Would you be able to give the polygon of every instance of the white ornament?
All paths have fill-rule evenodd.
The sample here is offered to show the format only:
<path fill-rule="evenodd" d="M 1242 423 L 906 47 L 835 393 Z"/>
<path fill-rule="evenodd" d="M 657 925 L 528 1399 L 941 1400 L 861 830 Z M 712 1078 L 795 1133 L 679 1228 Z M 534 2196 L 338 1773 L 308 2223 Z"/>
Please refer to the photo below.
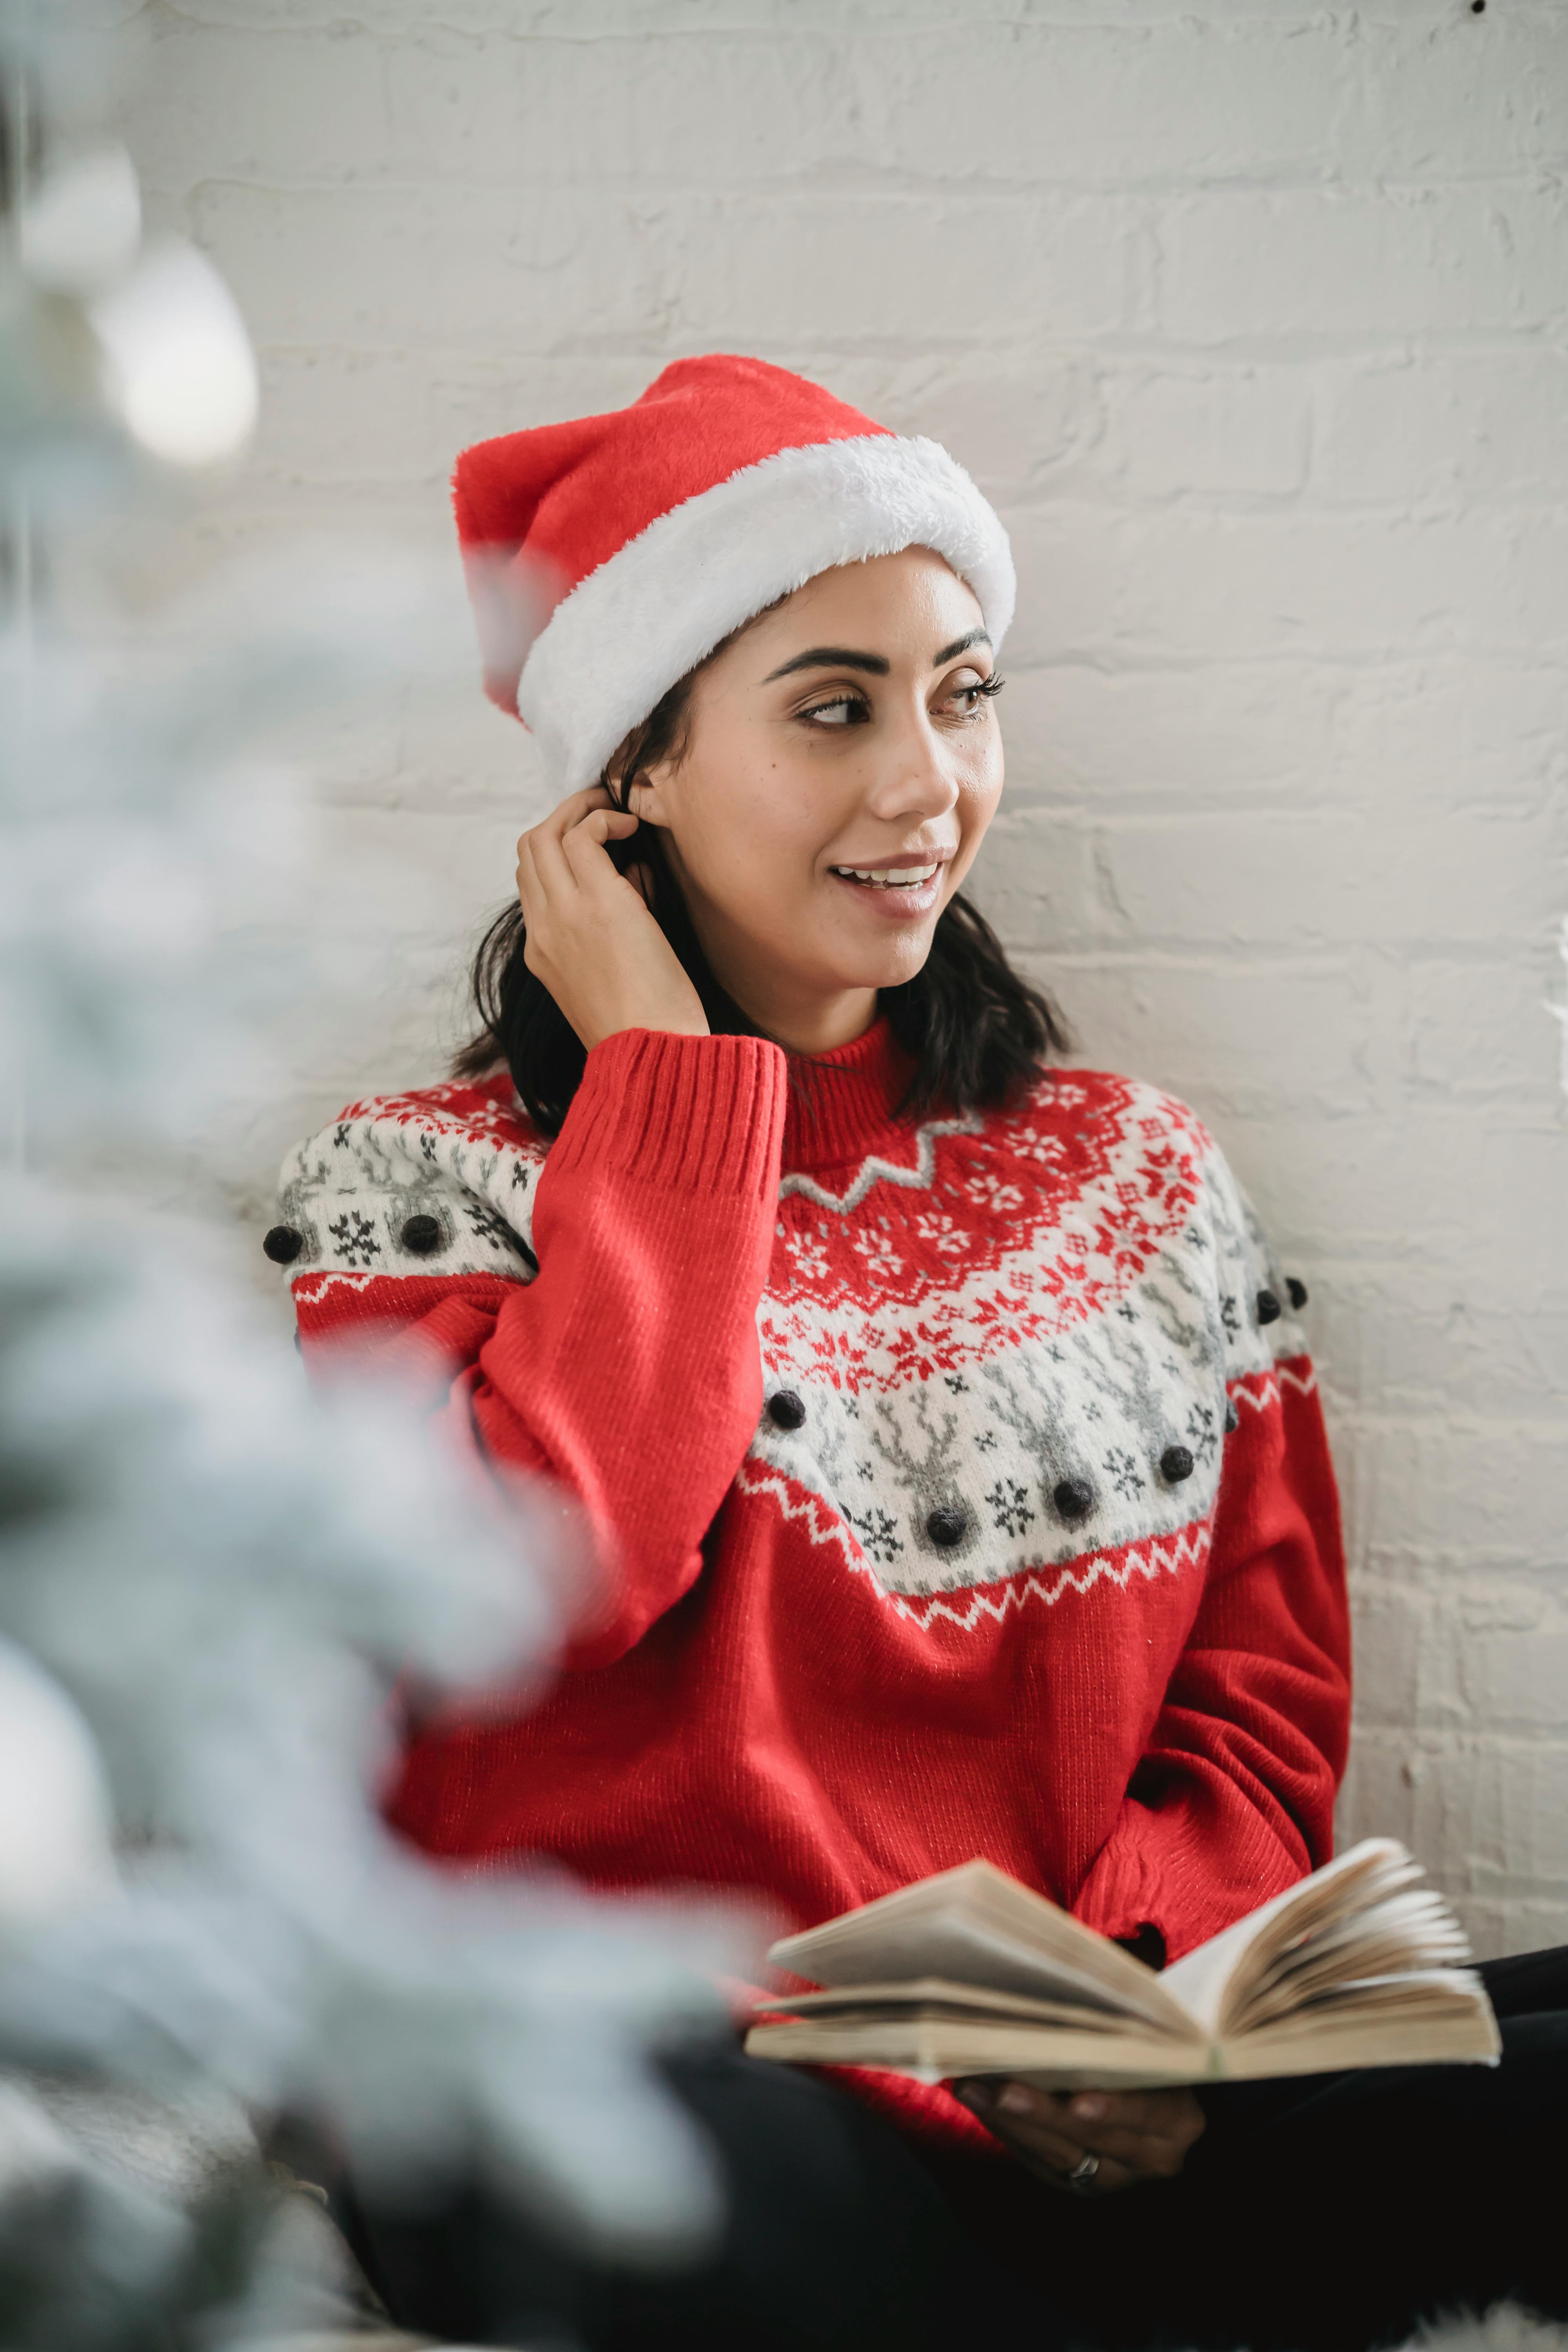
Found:
<path fill-rule="evenodd" d="M 0 1640 L 0 1930 L 14 1924 L 29 1925 L 110 1890 L 116 1883 L 108 1796 L 96 1747 L 79 1713 L 57 1683 L 19 1647 Z"/>

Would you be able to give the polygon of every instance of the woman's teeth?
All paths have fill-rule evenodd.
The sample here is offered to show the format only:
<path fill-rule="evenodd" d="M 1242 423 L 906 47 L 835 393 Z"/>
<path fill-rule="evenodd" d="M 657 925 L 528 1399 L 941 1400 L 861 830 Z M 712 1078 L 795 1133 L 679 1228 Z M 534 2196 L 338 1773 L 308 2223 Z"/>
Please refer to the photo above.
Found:
<path fill-rule="evenodd" d="M 939 870 L 940 860 L 924 866 L 898 868 L 861 869 L 840 866 L 834 869 L 839 876 L 868 886 L 892 888 L 919 887 L 932 878 Z"/>

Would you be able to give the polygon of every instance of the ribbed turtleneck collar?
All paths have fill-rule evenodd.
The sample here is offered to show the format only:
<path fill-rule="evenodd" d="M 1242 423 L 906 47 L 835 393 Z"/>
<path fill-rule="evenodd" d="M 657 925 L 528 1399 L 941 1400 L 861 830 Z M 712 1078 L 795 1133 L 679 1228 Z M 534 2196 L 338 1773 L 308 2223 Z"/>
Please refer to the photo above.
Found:
<path fill-rule="evenodd" d="M 810 1172 L 856 1163 L 908 1130 L 910 1123 L 894 1116 L 914 1070 L 913 1060 L 895 1041 L 885 1015 L 854 1042 L 820 1055 L 790 1057 L 783 1171 Z"/>

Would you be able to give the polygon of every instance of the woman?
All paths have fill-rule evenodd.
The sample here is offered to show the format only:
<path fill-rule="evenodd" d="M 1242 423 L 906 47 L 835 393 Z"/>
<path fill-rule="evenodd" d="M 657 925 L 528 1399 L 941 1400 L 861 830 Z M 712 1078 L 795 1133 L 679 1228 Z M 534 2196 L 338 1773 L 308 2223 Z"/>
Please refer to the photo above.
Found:
<path fill-rule="evenodd" d="M 1215 1145 L 1183 1105 L 1127 1079 L 1046 1067 L 1058 1024 L 960 894 L 1003 789 L 997 660 L 1015 600 L 1006 535 L 969 478 L 932 443 L 898 438 L 800 379 L 749 360 L 679 362 L 628 410 L 484 444 L 458 464 L 456 503 L 493 696 L 534 730 L 565 796 L 519 844 L 518 902 L 489 934 L 475 975 L 482 1027 L 447 1087 L 355 1106 L 288 1164 L 272 1254 L 288 1259 L 306 1349 L 361 1329 L 422 1378 L 458 1443 L 561 1482 L 585 1508 L 604 1570 L 548 1699 L 517 1721 L 430 1728 L 412 1738 L 392 1817 L 431 1853 L 468 1862 L 543 1850 L 606 1887 L 699 1880 L 759 1890 L 803 1926 L 981 1853 L 1159 1967 L 1326 1860 L 1349 1721 L 1346 1606 L 1336 1504 L 1295 1278 L 1280 1273 Z M 1367 2199 L 1312 2137 L 1322 2083 L 1202 2105 L 1189 2091 L 1069 2099 L 982 2084 L 928 2093 L 868 2074 L 846 2091 L 721 2053 L 671 2072 L 730 2158 L 736 2214 L 723 2255 L 697 2279 L 638 2285 L 548 2261 L 510 2221 L 469 2203 L 418 2233 L 366 2223 L 361 2242 L 408 2324 L 476 2336 L 567 2315 L 593 2343 L 922 2344 L 950 2335 L 956 2314 L 1056 2338 L 1334 2341 L 1343 2315 L 1280 2305 L 1272 2214 L 1294 2196 L 1293 2231 Z M 1489 2218 L 1455 2273 L 1393 2244 L 1355 2343 L 1447 2292 L 1547 2291 Z M 1464 2131 L 1479 2146 L 1503 2112 L 1471 2084 Z M 1238 2232 L 1222 2292 L 1208 2241 L 1223 2215 Z"/>

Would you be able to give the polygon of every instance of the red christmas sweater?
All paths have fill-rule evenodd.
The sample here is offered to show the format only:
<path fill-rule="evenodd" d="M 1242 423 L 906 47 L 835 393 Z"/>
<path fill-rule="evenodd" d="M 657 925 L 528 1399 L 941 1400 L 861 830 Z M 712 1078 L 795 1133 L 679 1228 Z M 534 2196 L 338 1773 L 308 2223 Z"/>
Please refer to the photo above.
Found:
<path fill-rule="evenodd" d="M 624 1032 L 596 1048 L 558 1139 L 539 1137 L 503 1077 L 356 1104 L 286 1162 L 280 1214 L 301 1240 L 291 1279 L 303 1346 L 366 1336 L 422 1364 L 456 1436 L 490 1458 L 558 1480 L 585 1506 L 608 1578 L 550 1694 L 525 1714 L 416 1733 L 390 1810 L 405 1834 L 444 1858 L 548 1853 L 602 1886 L 700 1881 L 759 1890 L 805 1926 L 980 1854 L 1118 1938 L 1155 1928 L 1173 1958 L 1327 1859 L 1349 1712 L 1347 1612 L 1334 1483 L 1297 1304 L 1217 1148 L 1182 1103 L 1120 1076 L 1053 1070 L 1011 1111 L 898 1120 L 908 1068 L 883 1022 L 852 1045 L 803 1065 L 762 1040 Z"/>

